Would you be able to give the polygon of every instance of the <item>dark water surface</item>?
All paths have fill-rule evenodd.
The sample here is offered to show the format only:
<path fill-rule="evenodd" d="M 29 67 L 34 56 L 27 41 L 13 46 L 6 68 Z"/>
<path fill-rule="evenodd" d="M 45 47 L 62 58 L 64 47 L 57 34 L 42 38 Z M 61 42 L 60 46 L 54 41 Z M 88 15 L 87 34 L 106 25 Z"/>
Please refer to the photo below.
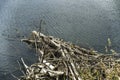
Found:
<path fill-rule="evenodd" d="M 63 38 L 64 40 L 72 42 L 76 44 L 84 46 L 84 47 L 93 48 L 99 51 L 99 52 L 103 52 L 104 50 L 104 46 L 106 45 L 106 41 L 108 37 L 111 38 L 112 44 L 112 48 L 116 50 L 118 52 L 120 52 L 120 0 L 0 0 L 0 80 L 15 80 L 11 77 L 10 73 L 20 75 L 18 70 L 19 68 L 17 61 L 18 59 L 19 61 L 22 56 L 24 58 L 27 64 L 30 64 L 36 61 L 36 58 L 35 51 L 27 47 L 27 45 L 19 41 L 19 39 L 21 39 L 23 35 L 29 35 L 30 32 L 34 29 L 34 30 L 38 28 L 39 27 L 39 23 L 41 19 L 47 23 L 42 25 L 42 30 L 45 34 L 54 35 L 52 36 Z M 13 39 L 8 39 L 8 38 L 12 38 Z"/>

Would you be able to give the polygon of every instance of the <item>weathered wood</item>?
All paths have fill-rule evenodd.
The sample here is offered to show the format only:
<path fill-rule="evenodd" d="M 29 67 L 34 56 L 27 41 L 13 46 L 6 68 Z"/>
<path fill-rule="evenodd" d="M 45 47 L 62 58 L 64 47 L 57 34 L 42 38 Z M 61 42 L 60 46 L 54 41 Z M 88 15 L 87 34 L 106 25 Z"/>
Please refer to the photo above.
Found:
<path fill-rule="evenodd" d="M 110 69 L 114 67 L 116 71 L 116 66 L 117 64 L 117 67 L 120 67 L 120 64 L 118 64 L 119 59 L 117 59 L 113 56 L 115 55 L 108 55 L 98 54 L 96 51 L 92 50 L 88 50 L 80 47 L 71 43 L 67 42 L 65 42 L 61 39 L 52 37 L 53 36 L 47 36 L 41 33 L 36 31 L 32 31 L 32 34 L 30 38 L 26 39 L 24 39 L 20 40 L 29 44 L 27 45 L 31 45 L 34 49 L 35 47 L 36 51 L 39 55 L 39 62 L 34 64 L 33 64 L 29 67 L 24 63 L 23 59 L 21 59 L 25 68 L 26 68 L 26 75 L 25 75 L 23 80 L 42 80 L 40 79 L 48 80 L 52 80 L 57 79 L 55 80 L 60 80 L 61 76 L 63 76 L 67 78 L 65 79 L 80 80 L 91 80 L 98 79 L 98 76 L 100 79 L 108 79 L 107 76 L 108 74 L 104 77 L 100 78 L 104 74 L 100 72 L 103 71 L 106 73 L 107 68 L 111 68 Z M 120 71 L 117 71 L 117 72 L 115 75 L 119 76 L 117 74 L 120 73 Z M 112 64 L 109 64 L 110 63 Z M 95 75 L 97 76 L 94 76 Z"/>

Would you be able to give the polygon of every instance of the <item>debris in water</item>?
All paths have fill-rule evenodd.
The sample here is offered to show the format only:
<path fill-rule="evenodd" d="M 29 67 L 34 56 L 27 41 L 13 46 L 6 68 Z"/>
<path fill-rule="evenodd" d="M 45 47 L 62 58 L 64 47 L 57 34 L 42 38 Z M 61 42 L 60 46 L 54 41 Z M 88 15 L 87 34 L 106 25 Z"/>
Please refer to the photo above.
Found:
<path fill-rule="evenodd" d="M 51 36 L 47 36 L 41 33 L 36 31 L 32 31 L 32 34 L 30 38 L 26 39 L 24 39 L 20 40 L 29 44 L 27 45 L 31 45 L 33 49 L 34 47 L 36 50 L 37 54 L 39 54 L 39 62 L 37 63 L 35 63 L 28 67 L 25 63 L 23 59 L 21 59 L 23 63 L 26 70 L 25 75 L 20 77 L 20 80 L 120 80 L 120 62 L 119 58 L 114 56 L 116 54 L 101 54 L 96 51 L 92 50 L 88 50 L 80 47 L 71 43 L 67 42 L 65 42 L 61 39 L 52 37 Z M 109 38 L 108 41 L 110 47 L 111 43 L 110 39 Z"/>

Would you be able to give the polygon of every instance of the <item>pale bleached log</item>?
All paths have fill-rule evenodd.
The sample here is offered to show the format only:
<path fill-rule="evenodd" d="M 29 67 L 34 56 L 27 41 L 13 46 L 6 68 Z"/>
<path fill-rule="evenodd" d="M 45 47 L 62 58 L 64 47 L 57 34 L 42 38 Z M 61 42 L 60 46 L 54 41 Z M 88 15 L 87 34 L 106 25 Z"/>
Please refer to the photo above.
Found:
<path fill-rule="evenodd" d="M 47 70 L 50 76 L 52 77 L 62 75 L 65 73 L 63 71 L 59 71 Z"/>
<path fill-rule="evenodd" d="M 52 70 L 56 67 L 54 66 L 45 60 L 43 60 L 43 63 L 46 65 Z"/>

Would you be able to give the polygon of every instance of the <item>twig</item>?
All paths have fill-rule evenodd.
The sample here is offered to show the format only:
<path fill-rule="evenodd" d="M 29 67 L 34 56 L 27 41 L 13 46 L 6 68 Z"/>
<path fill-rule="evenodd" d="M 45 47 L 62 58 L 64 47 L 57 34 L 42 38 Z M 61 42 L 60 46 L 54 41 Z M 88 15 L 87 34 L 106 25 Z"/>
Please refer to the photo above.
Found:
<path fill-rule="evenodd" d="M 20 80 L 20 79 L 13 74 L 11 74 L 15 79 Z"/>
<path fill-rule="evenodd" d="M 17 62 L 20 68 L 20 70 L 23 74 L 25 77 L 26 75 L 22 69 L 20 64 L 18 60 L 17 61 Z"/>

